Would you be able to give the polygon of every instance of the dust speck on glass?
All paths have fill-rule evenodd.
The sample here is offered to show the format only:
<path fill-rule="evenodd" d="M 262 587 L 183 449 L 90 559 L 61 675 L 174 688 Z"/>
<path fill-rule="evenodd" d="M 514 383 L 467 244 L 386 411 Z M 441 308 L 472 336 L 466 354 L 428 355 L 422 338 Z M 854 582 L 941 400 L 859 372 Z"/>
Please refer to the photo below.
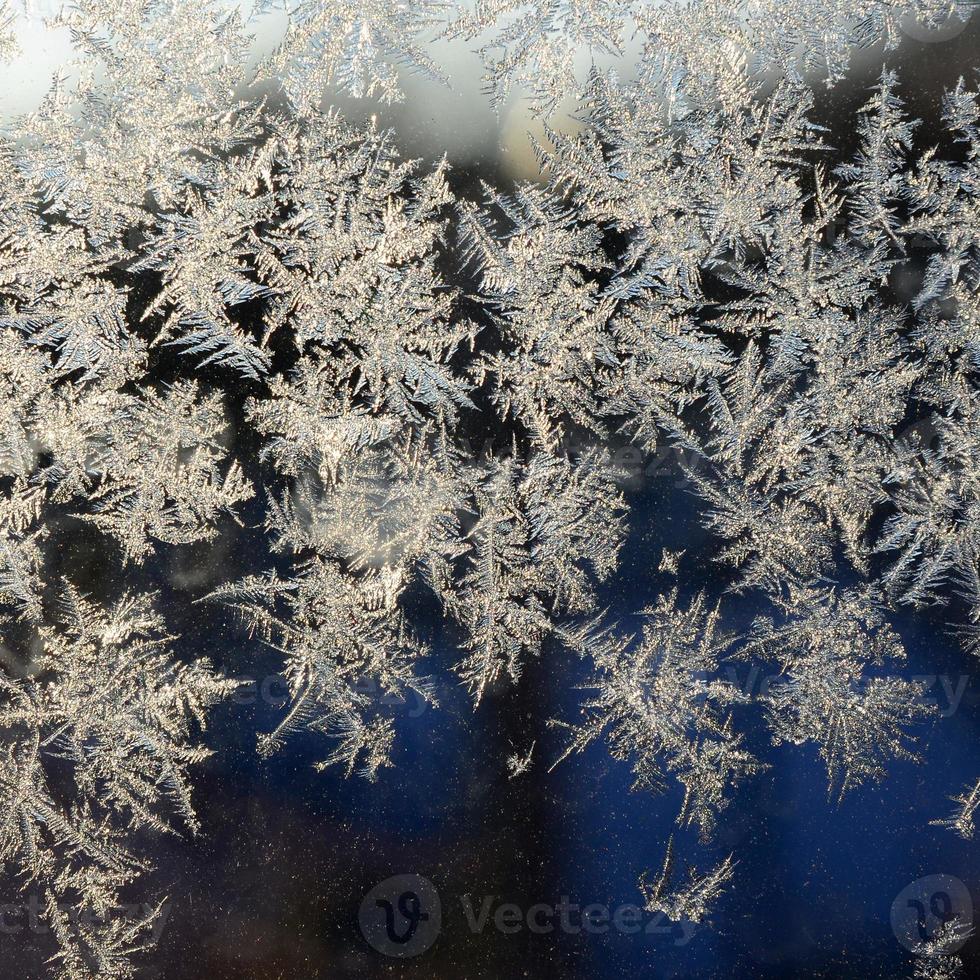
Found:
<path fill-rule="evenodd" d="M 258 980 L 334 978 L 905 978 L 963 980 L 980 975 L 973 921 L 980 880 L 974 825 L 980 800 L 980 23 L 971 0 L 266 0 L 0 0 L 0 977 Z"/>

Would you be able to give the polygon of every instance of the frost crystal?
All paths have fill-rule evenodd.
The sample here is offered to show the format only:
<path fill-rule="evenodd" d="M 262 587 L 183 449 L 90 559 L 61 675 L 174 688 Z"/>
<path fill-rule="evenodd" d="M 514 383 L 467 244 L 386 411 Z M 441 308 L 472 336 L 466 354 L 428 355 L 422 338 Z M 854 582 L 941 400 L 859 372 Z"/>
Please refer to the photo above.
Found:
<path fill-rule="evenodd" d="M 673 837 L 668 843 L 663 867 L 654 884 L 648 884 L 644 877 L 640 884 L 645 897 L 645 909 L 650 912 L 661 912 L 671 921 L 700 923 L 709 915 L 711 907 L 733 879 L 735 863 L 730 856 L 708 873 L 701 875 L 692 870 L 686 883 L 673 886 L 675 857 Z"/>
<path fill-rule="evenodd" d="M 0 147 L 0 708 L 0 859 L 42 892 L 62 978 L 134 976 L 155 917 L 121 923 L 106 915 L 152 866 L 148 831 L 197 828 L 191 773 L 209 752 L 200 734 L 211 708 L 235 687 L 167 631 L 156 608 L 211 599 L 200 611 L 234 610 L 246 628 L 245 663 L 264 645 L 280 659 L 289 701 L 257 739 L 262 757 L 286 752 L 306 729 L 326 741 L 317 765 L 377 780 L 400 752 L 397 705 L 410 697 L 434 705 L 442 671 L 484 712 L 542 664 L 561 691 L 582 665 L 593 675 L 578 719 L 561 721 L 567 758 L 599 742 L 706 843 L 720 834 L 734 795 L 769 768 L 746 748 L 754 717 L 767 723 L 774 743 L 816 747 L 836 802 L 916 756 L 917 726 L 934 716 L 905 661 L 898 620 L 940 606 L 967 654 L 980 648 L 980 97 L 966 78 L 951 88 L 935 118 L 915 119 L 904 95 L 911 81 L 887 66 L 857 103 L 850 150 L 837 149 L 811 85 L 841 83 L 857 49 L 894 49 L 907 25 L 968 17 L 971 2 L 708 0 L 477 0 L 476 4 L 290 0 L 272 54 L 259 58 L 249 30 L 266 31 L 275 11 L 260 2 L 248 28 L 238 7 L 187 0 L 78 0 L 54 16 L 73 50 L 39 106 L 4 126 Z M 329 99 L 399 101 L 407 71 L 448 82 L 441 51 L 457 41 L 477 45 L 492 106 L 522 92 L 542 119 L 537 181 L 473 185 L 445 159 L 426 164 L 400 158 L 394 133 L 344 120 Z M 658 881 L 643 886 L 648 910 L 699 923 L 733 879 L 733 857 L 677 886 L 672 840 Z M 965 927 L 951 925 L 918 955 L 917 977 L 954 977 L 960 965 L 949 952 Z M 191 547 L 202 568 L 194 580 L 161 577 L 160 598 L 117 576 L 155 576 Z M 722 675 L 733 661 L 775 666 L 778 678 L 756 699 Z M 533 731 L 504 757 L 500 771 L 535 779 L 532 754 L 553 752 Z M 673 540 L 659 506 L 676 489 L 692 510 L 690 541 Z M 971 838 L 980 783 L 954 797 L 956 812 L 934 823 Z M 641 615 L 637 636 L 606 611 L 635 578 L 649 594 L 615 618 Z M 90 584 L 76 559 L 89 534 L 110 543 Z M 0 9 L 0 60 L 15 57 L 19 19 Z M 633 45 L 638 57 L 622 78 L 599 68 Z M 443 619 L 431 651 L 420 605 Z M 658 472 L 643 483 L 628 462 L 653 457 Z M 564 98 L 578 99 L 576 129 L 558 112 Z"/>
<path fill-rule="evenodd" d="M 3 678 L 0 688 L 0 725 L 5 739 L 0 763 L 0 859 L 43 893 L 46 917 L 59 943 L 57 975 L 68 980 L 95 975 L 132 976 L 129 956 L 141 949 L 155 913 L 137 922 L 106 918 L 120 903 L 120 894 L 150 867 L 133 851 L 139 829 L 169 830 L 175 825 L 170 813 L 192 833 L 199 827 L 191 801 L 189 771 L 209 755 L 207 748 L 191 740 L 195 730 L 202 728 L 210 708 L 237 686 L 214 673 L 206 660 L 182 665 L 173 658 L 171 643 L 149 595 L 126 595 L 110 609 L 100 608 L 66 585 L 57 624 L 38 628 L 40 650 L 28 676 Z M 67 766 L 75 797 L 64 803 L 62 783 Z M 82 914 L 68 919 L 65 903 Z"/>
<path fill-rule="evenodd" d="M 951 797 L 952 801 L 958 805 L 952 816 L 946 819 L 938 819 L 931 822 L 933 825 L 947 828 L 952 830 L 965 839 L 972 839 L 975 830 L 974 821 L 974 815 L 980 803 L 980 779 L 976 784 L 964 790 L 960 796 Z"/>

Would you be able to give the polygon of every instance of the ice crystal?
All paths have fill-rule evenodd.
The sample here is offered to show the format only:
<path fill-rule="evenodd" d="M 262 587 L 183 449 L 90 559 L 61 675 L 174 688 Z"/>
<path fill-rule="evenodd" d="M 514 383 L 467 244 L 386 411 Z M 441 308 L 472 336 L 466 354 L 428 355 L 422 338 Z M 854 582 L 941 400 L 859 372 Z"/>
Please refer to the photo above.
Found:
<path fill-rule="evenodd" d="M 931 822 L 933 825 L 947 828 L 952 830 L 965 839 L 972 839 L 975 830 L 974 815 L 980 803 L 980 780 L 972 786 L 965 789 L 960 796 L 951 797 L 952 801 L 958 805 L 952 816 L 945 819 L 938 819 Z"/>
<path fill-rule="evenodd" d="M 771 686 L 768 698 L 774 740 L 795 744 L 816 741 L 827 768 L 829 792 L 839 797 L 866 780 L 881 780 L 891 758 L 915 760 L 907 728 L 931 713 L 921 683 L 896 676 L 872 674 L 874 668 L 894 667 L 905 658 L 901 643 L 869 596 L 854 592 L 836 594 L 829 590 L 793 590 L 781 606 L 778 620 L 755 623 L 751 646 L 777 658 L 783 678 Z"/>
<path fill-rule="evenodd" d="M 46 917 L 59 942 L 58 975 L 68 980 L 95 975 L 132 976 L 129 955 L 140 950 L 154 916 L 124 923 L 107 915 L 120 905 L 120 894 L 149 868 L 133 850 L 138 829 L 169 830 L 179 824 L 193 832 L 199 826 L 191 800 L 190 770 L 209 755 L 208 749 L 193 740 L 194 731 L 204 726 L 209 709 L 237 686 L 214 673 L 206 660 L 181 665 L 172 654 L 172 642 L 148 595 L 126 595 L 109 609 L 99 607 L 66 585 L 56 624 L 39 626 L 40 650 L 28 676 L 2 678 L 0 725 L 5 736 L 0 764 L 0 794 L 4 816 L 0 829 L 0 859 L 45 895 Z M 75 795 L 67 805 L 52 786 L 68 766 Z M 68 921 L 66 902 L 85 915 Z"/>
<path fill-rule="evenodd" d="M 663 913 L 671 921 L 701 923 L 710 913 L 711 907 L 733 879 L 735 863 L 730 855 L 707 874 L 700 874 L 692 869 L 686 882 L 682 884 L 675 883 L 675 861 L 674 842 L 672 837 L 668 842 L 664 863 L 660 873 L 652 884 L 647 883 L 646 878 L 641 879 L 641 889 L 644 894 L 646 911 Z"/>
<path fill-rule="evenodd" d="M 909 81 L 887 66 L 859 104 L 850 152 L 834 148 L 811 85 L 842 81 L 857 48 L 896 47 L 904 24 L 969 16 L 970 2 L 707 0 L 658 4 L 621 0 L 480 0 L 471 4 L 290 0 L 275 51 L 257 63 L 239 10 L 187 0 L 78 1 L 52 19 L 70 35 L 74 55 L 39 106 L 3 129 L 0 169 L 0 616 L 25 664 L 0 670 L 0 858 L 43 891 L 62 977 L 131 976 L 154 919 L 81 926 L 64 905 L 104 914 L 149 866 L 135 833 L 196 825 L 189 774 L 208 752 L 197 733 L 210 708 L 233 688 L 204 661 L 181 655 L 146 594 L 82 595 L 77 568 L 53 571 L 67 540 L 93 529 L 112 542 L 105 567 L 146 572 L 174 549 L 229 541 L 237 520 L 268 552 L 200 593 L 236 610 L 253 638 L 279 655 L 290 694 L 281 718 L 258 737 L 264 757 L 307 728 L 328 740 L 320 763 L 377 780 L 399 746 L 394 704 L 411 697 L 434 704 L 438 666 L 415 614 L 420 601 L 443 613 L 449 668 L 480 710 L 521 682 L 533 661 L 594 674 L 578 720 L 563 720 L 568 756 L 602 741 L 644 789 L 676 790 L 678 823 L 711 838 L 737 790 L 766 766 L 745 748 L 743 719 L 763 714 L 775 742 L 816 746 L 836 800 L 914 759 L 915 726 L 932 714 L 907 670 L 893 615 L 943 604 L 966 651 L 980 650 L 980 99 L 965 79 L 951 88 L 936 119 L 915 120 L 902 94 Z M 403 97 L 405 70 L 446 81 L 439 46 L 452 37 L 478 43 L 493 106 L 522 90 L 546 121 L 537 182 L 472 189 L 444 160 L 428 165 L 399 158 L 395 134 L 346 121 L 322 100 L 330 92 L 391 103 Z M 663 526 L 640 527 L 619 445 L 656 458 L 685 489 L 700 530 L 650 564 L 638 636 L 606 614 L 625 541 L 655 540 Z M 648 910 L 697 923 L 733 877 L 733 858 L 677 887 L 672 841 L 659 879 L 644 888 Z M 721 675 L 733 657 L 777 666 L 779 678 L 756 700 Z M 953 926 L 920 955 L 917 976 L 954 976 Z M 615 59 L 635 36 L 640 54 L 627 79 L 576 63 L 582 53 Z M 941 825 L 970 838 L 978 788 L 970 787 Z M 528 772 L 538 739 L 503 762 L 511 778 Z M 578 97 L 580 129 L 570 133 L 556 110 L 566 96 Z M 0 11 L 0 60 L 10 55 L 17 22 Z M 728 610 L 739 603 L 759 614 L 750 626 Z"/>
<path fill-rule="evenodd" d="M 962 975 L 963 963 L 960 957 L 953 954 L 973 933 L 972 927 L 957 916 L 943 923 L 931 940 L 917 945 L 914 952 L 917 957 L 913 976 L 915 980 L 958 980 Z"/>
<path fill-rule="evenodd" d="M 645 612 L 641 641 L 613 644 L 598 659 L 597 695 L 585 705 L 585 719 L 578 726 L 568 752 L 580 751 L 599 737 L 608 739 L 613 757 L 632 761 L 637 786 L 657 791 L 662 789 L 668 772 L 683 785 L 684 797 L 678 822 L 683 825 L 697 824 L 703 836 L 711 834 L 720 811 L 727 805 L 732 789 L 761 768 L 757 760 L 741 746 L 742 738 L 733 730 L 731 709 L 748 698 L 733 685 L 717 677 L 720 661 L 733 642 L 720 628 L 720 611 L 700 595 L 686 608 L 678 607 L 676 590 Z"/>

